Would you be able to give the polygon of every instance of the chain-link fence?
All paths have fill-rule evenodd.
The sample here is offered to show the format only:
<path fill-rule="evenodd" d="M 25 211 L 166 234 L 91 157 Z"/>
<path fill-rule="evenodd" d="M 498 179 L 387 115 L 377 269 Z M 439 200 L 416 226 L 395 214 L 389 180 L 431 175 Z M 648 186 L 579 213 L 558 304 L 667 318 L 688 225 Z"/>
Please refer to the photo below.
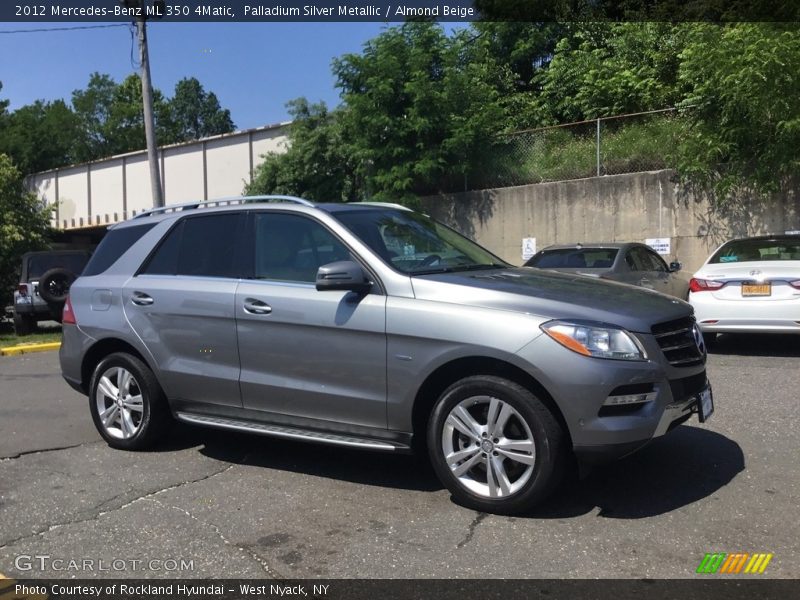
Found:
<path fill-rule="evenodd" d="M 480 173 L 473 173 L 467 179 L 468 189 L 503 187 L 670 168 L 675 166 L 675 153 L 681 133 L 687 125 L 686 119 L 673 108 L 659 111 L 624 115 L 506 134 L 501 137 L 491 160 Z"/>

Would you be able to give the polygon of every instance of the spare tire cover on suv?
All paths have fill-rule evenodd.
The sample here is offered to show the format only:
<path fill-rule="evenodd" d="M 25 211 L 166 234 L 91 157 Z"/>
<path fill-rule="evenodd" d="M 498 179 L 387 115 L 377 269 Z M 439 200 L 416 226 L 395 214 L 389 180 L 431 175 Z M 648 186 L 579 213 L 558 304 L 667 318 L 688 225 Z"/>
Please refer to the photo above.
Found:
<path fill-rule="evenodd" d="M 39 295 L 46 303 L 56 304 L 65 302 L 69 291 L 69 287 L 76 278 L 75 274 L 64 268 L 54 268 L 45 272 L 39 280 Z"/>

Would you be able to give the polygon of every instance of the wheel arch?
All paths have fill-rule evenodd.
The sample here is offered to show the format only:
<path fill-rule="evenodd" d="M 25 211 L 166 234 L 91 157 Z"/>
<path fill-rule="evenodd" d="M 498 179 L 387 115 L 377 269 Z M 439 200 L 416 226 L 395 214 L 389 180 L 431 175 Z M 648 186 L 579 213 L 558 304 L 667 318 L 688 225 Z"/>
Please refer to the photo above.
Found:
<path fill-rule="evenodd" d="M 505 378 L 526 388 L 538 397 L 551 412 L 561 427 L 571 448 L 572 444 L 569 428 L 562 413 L 552 396 L 540 382 L 529 373 L 514 364 L 500 359 L 482 356 L 471 356 L 454 359 L 440 366 L 430 373 L 419 388 L 415 397 L 412 412 L 413 443 L 415 451 L 425 452 L 426 437 L 425 433 L 429 416 L 436 402 L 447 387 L 466 376 L 487 375 Z"/>
<path fill-rule="evenodd" d="M 89 383 L 96 367 L 103 359 L 111 354 L 118 352 L 124 352 L 133 355 L 144 363 L 151 371 L 155 372 L 152 366 L 145 356 L 131 344 L 118 338 L 105 338 L 98 341 L 87 350 L 81 364 L 81 388 L 87 395 L 89 392 Z"/>

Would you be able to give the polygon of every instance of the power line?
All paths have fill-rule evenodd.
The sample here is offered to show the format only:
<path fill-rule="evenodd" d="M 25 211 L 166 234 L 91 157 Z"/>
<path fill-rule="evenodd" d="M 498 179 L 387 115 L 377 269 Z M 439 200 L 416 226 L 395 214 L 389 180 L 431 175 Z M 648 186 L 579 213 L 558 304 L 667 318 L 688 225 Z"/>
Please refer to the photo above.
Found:
<path fill-rule="evenodd" d="M 82 30 L 106 28 L 119 27 L 127 27 L 128 23 L 116 23 L 114 24 L 83 26 L 63 27 L 13 30 L 4 31 L 0 30 L 0 34 L 8 34 L 31 33 L 44 32 L 65 31 Z"/>

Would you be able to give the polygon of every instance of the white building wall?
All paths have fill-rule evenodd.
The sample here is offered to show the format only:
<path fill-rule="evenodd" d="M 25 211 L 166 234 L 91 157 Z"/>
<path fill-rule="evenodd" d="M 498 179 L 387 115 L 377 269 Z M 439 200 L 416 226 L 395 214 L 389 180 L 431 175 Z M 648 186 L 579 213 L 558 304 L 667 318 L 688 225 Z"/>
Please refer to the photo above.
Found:
<path fill-rule="evenodd" d="M 31 175 L 27 179 L 27 186 L 45 202 L 53 207 L 53 226 L 59 229 L 71 229 L 116 223 L 153 207 L 152 202 L 149 167 L 147 153 L 143 151 Z M 276 125 L 160 148 L 159 157 L 165 204 L 171 204 L 240 195 L 251 178 L 252 170 L 263 161 L 263 155 L 272 152 L 280 153 L 286 151 L 288 122 Z"/>
<path fill-rule="evenodd" d="M 163 173 L 164 185 L 163 189 L 165 205 L 204 199 L 203 147 L 201 143 L 200 147 L 184 147 L 171 148 L 164 151 L 163 164 Z"/>
<path fill-rule="evenodd" d="M 122 167 L 123 160 L 119 158 L 91 165 L 89 181 L 90 179 L 92 225 L 106 224 L 112 222 L 114 213 L 120 214 L 123 201 L 123 172 Z"/>
<path fill-rule="evenodd" d="M 241 194 L 245 186 L 250 180 L 250 144 L 235 140 L 224 138 L 207 142 L 206 146 L 208 198 L 219 198 Z M 260 162 L 256 155 L 255 159 Z"/>

